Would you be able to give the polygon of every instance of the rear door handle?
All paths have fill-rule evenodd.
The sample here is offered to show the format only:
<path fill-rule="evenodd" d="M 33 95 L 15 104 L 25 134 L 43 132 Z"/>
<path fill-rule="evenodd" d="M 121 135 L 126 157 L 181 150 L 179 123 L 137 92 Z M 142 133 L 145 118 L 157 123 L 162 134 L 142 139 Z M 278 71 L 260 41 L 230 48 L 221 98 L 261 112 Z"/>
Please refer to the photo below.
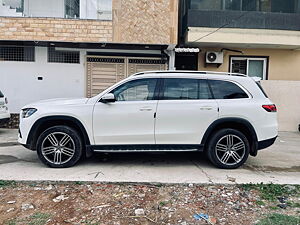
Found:
<path fill-rule="evenodd" d="M 212 110 L 214 108 L 210 106 L 204 106 L 199 108 L 201 109 L 199 110 Z"/>
<path fill-rule="evenodd" d="M 148 107 L 143 107 L 139 109 L 141 110 L 139 111 L 152 111 L 152 108 Z"/>

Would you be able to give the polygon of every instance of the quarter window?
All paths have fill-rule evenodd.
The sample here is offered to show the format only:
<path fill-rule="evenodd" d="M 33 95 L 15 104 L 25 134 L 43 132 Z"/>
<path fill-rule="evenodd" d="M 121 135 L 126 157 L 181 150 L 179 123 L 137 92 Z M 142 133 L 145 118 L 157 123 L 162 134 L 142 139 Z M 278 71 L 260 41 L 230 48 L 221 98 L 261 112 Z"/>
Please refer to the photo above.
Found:
<path fill-rule="evenodd" d="M 188 100 L 207 99 L 211 99 L 212 97 L 206 80 L 196 79 L 181 79 L 176 78 L 172 79 L 165 79 L 164 81 L 163 94 L 162 100 Z"/>
<path fill-rule="evenodd" d="M 142 101 L 153 100 L 157 79 L 140 79 L 142 80 L 138 80 L 130 81 L 118 87 L 110 93 L 114 94 L 117 101 Z"/>
<path fill-rule="evenodd" d="M 226 81 L 214 80 L 209 80 L 209 83 L 210 85 L 215 99 L 233 99 L 248 98 L 248 95 L 237 85 L 231 82 Z"/>

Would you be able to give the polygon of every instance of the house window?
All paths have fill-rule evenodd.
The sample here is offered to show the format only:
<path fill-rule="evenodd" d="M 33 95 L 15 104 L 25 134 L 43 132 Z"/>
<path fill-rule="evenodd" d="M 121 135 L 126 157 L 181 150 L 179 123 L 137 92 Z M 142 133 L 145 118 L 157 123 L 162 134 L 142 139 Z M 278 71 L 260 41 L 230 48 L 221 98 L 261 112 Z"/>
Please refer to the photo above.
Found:
<path fill-rule="evenodd" d="M 49 47 L 48 50 L 48 62 L 51 63 L 68 63 L 79 64 L 80 62 L 80 52 L 78 51 L 57 50 L 54 47 Z"/>
<path fill-rule="evenodd" d="M 35 47 L 29 46 L 0 46 L 0 61 L 17 61 L 30 62 L 34 62 L 35 60 Z"/>
<path fill-rule="evenodd" d="M 65 18 L 79 18 L 79 14 L 80 2 L 79 0 L 65 0 Z"/>
<path fill-rule="evenodd" d="M 230 57 L 230 72 L 235 73 L 239 73 L 255 77 L 259 77 L 266 81 L 267 77 L 267 73 L 268 57 L 237 57 L 233 56 L 235 57 Z"/>

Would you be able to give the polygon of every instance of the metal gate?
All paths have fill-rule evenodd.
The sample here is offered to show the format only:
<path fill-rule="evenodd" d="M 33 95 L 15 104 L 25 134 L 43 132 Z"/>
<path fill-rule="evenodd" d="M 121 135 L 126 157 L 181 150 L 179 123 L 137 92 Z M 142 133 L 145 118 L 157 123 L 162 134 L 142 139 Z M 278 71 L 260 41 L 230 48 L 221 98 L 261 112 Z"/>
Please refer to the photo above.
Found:
<path fill-rule="evenodd" d="M 124 57 L 92 56 L 88 56 L 86 60 L 87 62 L 87 97 L 92 97 L 98 94 L 107 88 L 119 81 L 133 74 L 138 72 L 158 70 L 167 70 L 167 65 L 166 60 L 159 58 L 134 58 Z"/>

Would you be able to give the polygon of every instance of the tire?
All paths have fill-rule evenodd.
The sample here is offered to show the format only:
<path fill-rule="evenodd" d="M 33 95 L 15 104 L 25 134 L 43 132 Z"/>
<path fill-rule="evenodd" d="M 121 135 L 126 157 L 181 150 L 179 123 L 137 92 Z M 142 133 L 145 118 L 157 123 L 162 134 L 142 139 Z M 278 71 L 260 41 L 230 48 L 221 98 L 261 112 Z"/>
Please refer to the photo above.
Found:
<path fill-rule="evenodd" d="M 37 153 L 40 160 L 46 165 L 53 168 L 65 168 L 70 167 L 74 165 L 78 162 L 82 155 L 82 141 L 80 136 L 77 131 L 67 126 L 56 126 L 49 128 L 42 133 L 39 137 L 37 141 Z"/>
<path fill-rule="evenodd" d="M 248 158 L 250 150 L 249 142 L 247 138 L 244 134 L 237 130 L 233 129 L 222 129 L 215 132 L 210 138 L 208 143 L 206 152 L 208 157 L 212 164 L 219 168 L 226 169 L 235 169 L 243 165 Z"/>

